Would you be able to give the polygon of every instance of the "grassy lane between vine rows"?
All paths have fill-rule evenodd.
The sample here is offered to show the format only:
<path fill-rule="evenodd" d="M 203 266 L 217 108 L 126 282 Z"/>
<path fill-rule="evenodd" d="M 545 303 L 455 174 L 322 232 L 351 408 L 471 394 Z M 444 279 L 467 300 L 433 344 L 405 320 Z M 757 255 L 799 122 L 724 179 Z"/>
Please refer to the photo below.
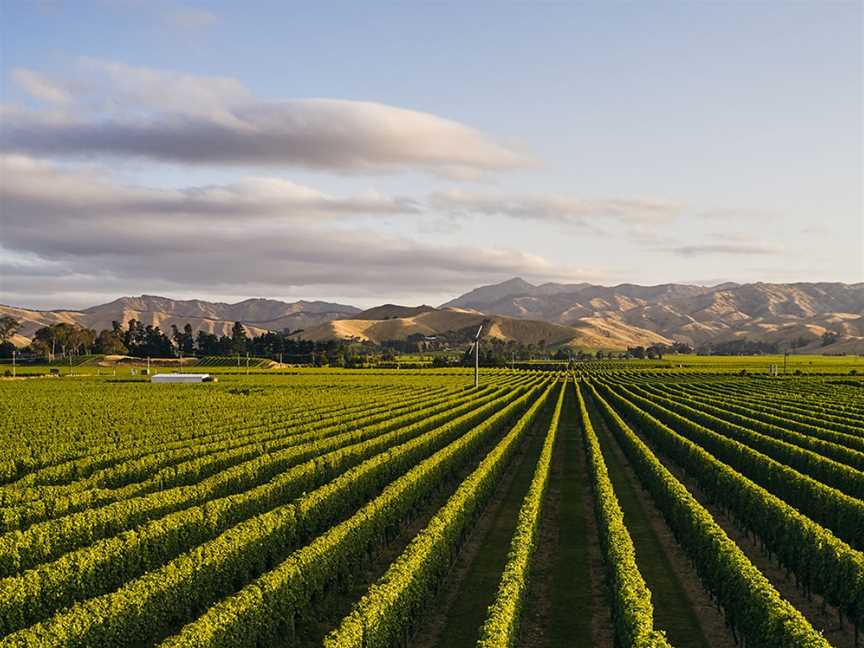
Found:
<path fill-rule="evenodd" d="M 540 544 L 534 559 L 533 574 L 522 625 L 520 644 L 523 648 L 552 648 L 569 645 L 612 645 L 613 633 L 604 601 L 602 557 L 591 505 L 592 494 L 581 437 L 575 393 L 571 385 L 566 391 L 540 531 Z"/>

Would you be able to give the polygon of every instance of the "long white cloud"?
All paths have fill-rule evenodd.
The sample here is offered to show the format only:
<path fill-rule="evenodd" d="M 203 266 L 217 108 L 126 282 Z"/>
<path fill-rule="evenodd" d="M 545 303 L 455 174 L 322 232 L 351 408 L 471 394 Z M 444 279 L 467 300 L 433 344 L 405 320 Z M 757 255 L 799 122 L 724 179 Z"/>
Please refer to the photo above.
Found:
<path fill-rule="evenodd" d="M 233 183 L 173 189 L 157 189 L 123 185 L 113 181 L 105 170 L 86 169 L 68 170 L 47 162 L 20 155 L 0 155 L 0 171 L 5 179 L 0 185 L 0 198 L 6 207 L 5 219 L 8 227 L 22 218 L 26 223 L 37 212 L 44 219 L 54 219 L 58 225 L 68 224 L 81 217 L 90 219 L 105 213 L 117 220 L 130 215 L 176 214 L 210 217 L 229 215 L 246 219 L 257 218 L 295 220 L 314 217 L 334 217 L 355 214 L 393 214 L 418 212 L 421 208 L 409 198 L 391 197 L 372 191 L 342 198 L 330 196 L 318 190 L 280 178 L 267 177 L 245 178 Z"/>
<path fill-rule="evenodd" d="M 634 223 L 647 223 L 669 221 L 680 215 L 684 205 L 675 202 L 644 198 L 628 199 L 615 198 L 605 199 L 586 199 L 565 195 L 512 195 L 474 193 L 457 189 L 433 194 L 429 199 L 429 204 L 436 209 L 458 216 L 484 215 L 489 216 L 505 216 L 517 219 L 565 223 L 573 225 L 586 225 L 598 219 Z"/>
<path fill-rule="evenodd" d="M 6 109 L 0 144 L 6 150 L 53 156 L 104 155 L 138 157 L 167 162 L 210 165 L 294 166 L 345 173 L 356 173 L 419 169 L 441 175 L 464 178 L 526 165 L 526 159 L 466 125 L 431 114 L 372 102 L 316 98 L 269 101 L 257 97 L 236 79 L 181 74 L 84 58 L 78 64 L 80 79 L 59 82 L 31 70 L 19 69 L 14 79 L 35 98 L 53 105 L 53 110 Z"/>
<path fill-rule="evenodd" d="M 344 296 L 357 287 L 386 294 L 399 290 L 436 293 L 519 274 L 540 279 L 570 279 L 584 275 L 539 256 L 511 249 L 438 245 L 352 226 L 352 218 L 379 214 L 409 216 L 421 208 L 414 200 L 367 193 L 340 199 L 281 179 L 248 180 L 228 185 L 170 190 L 121 185 L 95 171 L 72 171 L 19 155 L 0 157 L 2 215 L 0 221 L 3 245 L 19 257 L 5 260 L 0 250 L 0 274 L 4 275 L 2 293 L 9 302 L 22 293 L 48 294 L 53 291 L 86 292 L 88 286 L 127 284 L 145 287 L 171 285 L 189 291 L 242 293 L 247 286 L 259 293 L 278 294 L 284 286 L 338 286 Z"/>
<path fill-rule="evenodd" d="M 737 243 L 711 243 L 684 245 L 668 248 L 668 251 L 681 256 L 691 257 L 714 255 L 752 256 L 763 255 L 779 255 L 783 253 L 783 248 L 775 244 L 757 242 L 753 243 L 735 242 Z"/>

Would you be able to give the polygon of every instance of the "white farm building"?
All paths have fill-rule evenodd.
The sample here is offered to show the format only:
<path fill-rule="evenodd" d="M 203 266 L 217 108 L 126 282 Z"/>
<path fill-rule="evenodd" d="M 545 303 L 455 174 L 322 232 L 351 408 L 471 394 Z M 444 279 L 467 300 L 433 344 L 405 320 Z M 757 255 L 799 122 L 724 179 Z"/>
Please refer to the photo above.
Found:
<path fill-rule="evenodd" d="M 150 379 L 152 383 L 192 383 L 215 382 L 214 378 L 209 373 L 162 373 L 153 375 Z"/>

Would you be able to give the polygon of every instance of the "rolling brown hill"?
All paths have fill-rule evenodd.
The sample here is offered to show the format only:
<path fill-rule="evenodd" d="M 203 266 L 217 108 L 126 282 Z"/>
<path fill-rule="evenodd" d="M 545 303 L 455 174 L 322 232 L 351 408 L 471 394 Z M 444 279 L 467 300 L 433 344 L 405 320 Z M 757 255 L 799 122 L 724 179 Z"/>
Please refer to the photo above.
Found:
<path fill-rule="evenodd" d="M 582 284 L 545 284 L 536 286 L 517 278 L 499 284 L 478 288 L 443 305 L 481 310 L 485 313 L 576 326 L 583 324 L 615 328 L 622 332 L 635 327 L 696 346 L 741 338 L 757 341 L 777 342 L 787 346 L 794 340 L 802 344 L 796 352 L 827 352 L 864 353 L 864 283 L 724 284 L 712 287 L 672 284 L 645 286 L 627 284 L 611 287 Z M 821 347 L 821 337 L 826 332 L 837 333 L 839 340 L 833 345 Z"/>
<path fill-rule="evenodd" d="M 195 331 L 202 330 L 220 335 L 229 335 L 235 321 L 243 322 L 250 335 L 258 335 L 269 330 L 281 331 L 285 329 L 295 330 L 320 324 L 333 319 L 348 317 L 360 312 L 358 308 L 346 305 L 316 301 L 300 301 L 290 303 L 266 299 L 251 299 L 232 304 L 194 300 L 176 300 L 155 296 L 143 295 L 139 297 L 124 297 L 109 303 L 81 310 L 39 311 L 0 305 L 0 315 L 10 315 L 23 324 L 14 342 L 25 346 L 37 329 L 47 325 L 64 322 L 98 330 L 111 328 L 113 321 L 119 321 L 125 326 L 129 320 L 136 319 L 146 325 L 158 326 L 165 331 L 170 331 L 172 323 L 181 328 L 188 322 Z"/>
<path fill-rule="evenodd" d="M 578 327 L 503 316 L 488 316 L 474 311 L 452 308 L 425 310 L 416 315 L 381 320 L 357 319 L 334 320 L 303 331 L 297 334 L 298 338 L 319 341 L 334 339 L 349 339 L 379 343 L 388 340 L 403 340 L 414 334 L 434 336 L 450 332 L 467 330 L 470 336 L 485 319 L 490 322 L 483 335 L 505 341 L 513 340 L 523 344 L 554 346 L 565 345 L 582 348 L 620 348 L 657 343 L 671 343 L 671 341 L 653 332 L 631 327 L 610 326 L 602 322 L 580 322 Z"/>
<path fill-rule="evenodd" d="M 437 308 L 425 305 L 416 307 L 387 304 L 363 311 L 353 306 L 316 301 L 285 302 L 266 299 L 251 299 L 231 304 L 192 300 L 175 300 L 154 296 L 126 297 L 84 310 L 38 311 L 0 305 L 0 315 L 8 314 L 22 322 L 22 329 L 14 341 L 22 347 L 39 327 L 63 321 L 99 330 L 134 319 L 169 330 L 172 324 L 182 327 L 188 322 L 194 329 L 228 335 L 235 321 L 241 321 L 253 336 L 269 330 L 301 330 L 295 335 L 310 340 L 349 339 L 379 341 L 404 339 L 413 334 L 433 336 L 475 327 L 485 318 L 492 320 L 486 335 L 527 344 L 567 345 L 580 348 L 623 349 L 627 347 L 681 341 L 697 346 L 742 338 L 754 341 L 775 342 L 798 353 L 864 353 L 864 283 L 726 284 L 710 287 L 677 284 L 600 286 L 584 283 L 535 285 L 517 278 L 494 285 L 479 287 Z M 821 346 L 824 333 L 834 333 L 838 339 L 831 345 Z"/>

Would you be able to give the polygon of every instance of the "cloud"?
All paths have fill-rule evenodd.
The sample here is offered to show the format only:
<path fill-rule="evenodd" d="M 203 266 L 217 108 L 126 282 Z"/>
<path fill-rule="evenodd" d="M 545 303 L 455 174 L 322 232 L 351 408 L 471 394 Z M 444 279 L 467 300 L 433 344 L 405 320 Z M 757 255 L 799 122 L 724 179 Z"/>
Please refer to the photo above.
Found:
<path fill-rule="evenodd" d="M 66 104 L 73 100 L 70 93 L 61 83 L 53 81 L 42 75 L 34 71 L 23 68 L 17 68 L 11 71 L 11 80 L 37 100 L 51 104 Z"/>
<path fill-rule="evenodd" d="M 5 110 L 0 146 L 8 151 L 57 156 L 88 156 L 97 155 L 143 158 L 166 162 L 206 165 L 293 166 L 344 173 L 372 173 L 419 169 L 447 177 L 474 178 L 488 172 L 527 165 L 527 160 L 466 125 L 431 114 L 372 102 L 312 98 L 270 102 L 256 97 L 236 79 L 181 74 L 91 59 L 80 59 L 77 69 L 83 77 L 75 86 L 74 108 L 60 114 L 45 111 Z"/>
<path fill-rule="evenodd" d="M 95 218 L 106 216 L 117 222 L 130 218 L 159 215 L 181 215 L 187 217 L 241 217 L 245 222 L 254 219 L 294 221 L 351 215 L 404 214 L 420 212 L 420 207 L 409 198 L 393 197 L 371 191 L 343 198 L 330 196 L 317 190 L 280 178 L 246 178 L 234 183 L 175 189 L 156 189 L 121 185 L 113 181 L 104 169 L 66 171 L 46 162 L 18 155 L 0 156 L 0 169 L 5 180 L 0 186 L 0 200 L 4 206 L 6 228 L 13 227 L 22 220 L 26 224 L 37 214 L 44 224 L 49 221 L 59 226 L 68 226 L 78 219 L 93 222 Z"/>
<path fill-rule="evenodd" d="M 783 253 L 783 248 L 772 244 L 752 243 L 710 243 L 708 244 L 684 245 L 668 248 L 668 251 L 681 256 L 690 257 L 712 255 L 730 255 L 741 256 L 764 255 L 778 255 Z"/>
<path fill-rule="evenodd" d="M 680 203 L 651 199 L 622 199 L 618 198 L 594 200 L 581 199 L 573 196 L 555 195 L 528 196 L 522 195 L 497 195 L 469 193 L 458 189 L 434 194 L 429 199 L 429 205 L 451 215 L 464 216 L 484 215 L 489 216 L 505 216 L 521 220 L 531 220 L 563 223 L 584 226 L 597 219 L 604 220 L 610 219 L 630 223 L 652 223 L 669 221 L 679 215 L 683 208 Z"/>
<path fill-rule="evenodd" d="M 6 302 L 27 294 L 88 293 L 107 286 L 127 286 L 117 290 L 127 294 L 133 285 L 144 291 L 168 287 L 207 294 L 283 294 L 286 286 L 327 287 L 331 294 L 350 294 L 357 287 L 387 295 L 402 288 L 415 294 L 456 290 L 518 274 L 542 280 L 574 279 L 579 271 L 552 263 L 540 256 L 512 249 L 431 244 L 402 236 L 390 236 L 358 228 L 347 216 L 402 213 L 410 214 L 418 208 L 412 201 L 371 193 L 340 199 L 281 179 L 255 179 L 228 185 L 168 190 L 116 184 L 95 169 L 70 171 L 22 156 L 5 156 L 0 167 L 5 182 L 0 183 L 0 222 L 4 246 L 18 256 L 0 255 L 4 275 L 2 291 Z"/>

